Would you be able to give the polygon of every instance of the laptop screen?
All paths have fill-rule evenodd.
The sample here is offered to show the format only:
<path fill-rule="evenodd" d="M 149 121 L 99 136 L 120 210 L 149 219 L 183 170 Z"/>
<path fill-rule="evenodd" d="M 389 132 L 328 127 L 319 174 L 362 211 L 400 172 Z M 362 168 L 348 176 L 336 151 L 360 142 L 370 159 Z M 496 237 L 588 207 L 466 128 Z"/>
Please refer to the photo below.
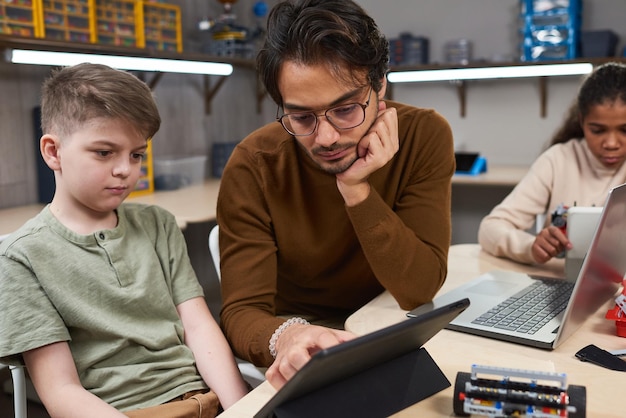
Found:
<path fill-rule="evenodd" d="M 574 289 L 571 300 L 565 313 L 564 321 L 559 332 L 558 340 L 562 341 L 567 338 L 591 315 L 614 295 L 622 281 L 626 272 L 626 183 L 611 190 L 607 198 L 606 203 Z"/>

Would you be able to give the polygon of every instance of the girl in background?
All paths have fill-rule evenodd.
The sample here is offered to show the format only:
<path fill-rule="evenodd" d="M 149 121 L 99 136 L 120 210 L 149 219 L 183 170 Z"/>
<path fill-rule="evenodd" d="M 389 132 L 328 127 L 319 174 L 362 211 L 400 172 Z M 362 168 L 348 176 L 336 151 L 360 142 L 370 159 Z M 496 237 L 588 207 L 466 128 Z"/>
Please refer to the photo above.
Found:
<path fill-rule="evenodd" d="M 561 229 L 551 224 L 549 215 L 542 230 L 536 235 L 529 231 L 537 219 L 537 215 L 553 213 L 559 206 L 603 206 L 608 192 L 614 187 L 626 182 L 626 74 L 626 64 L 608 63 L 598 67 L 586 78 L 581 87 L 576 102 L 555 134 L 548 149 L 539 156 L 525 176 L 509 195 L 482 220 L 478 233 L 478 241 L 484 250 L 491 254 L 528 264 L 543 264 L 563 251 L 571 248 L 571 244 Z"/>

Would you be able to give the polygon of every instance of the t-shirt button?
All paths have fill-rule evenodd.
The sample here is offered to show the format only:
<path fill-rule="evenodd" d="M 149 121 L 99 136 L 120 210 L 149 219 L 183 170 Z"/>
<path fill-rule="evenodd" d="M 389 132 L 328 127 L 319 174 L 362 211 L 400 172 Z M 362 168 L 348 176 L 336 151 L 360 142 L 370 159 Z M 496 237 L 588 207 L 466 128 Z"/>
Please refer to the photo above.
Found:
<path fill-rule="evenodd" d="M 105 237 L 106 236 L 102 233 L 100 233 L 99 236 L 100 239 L 104 239 Z"/>

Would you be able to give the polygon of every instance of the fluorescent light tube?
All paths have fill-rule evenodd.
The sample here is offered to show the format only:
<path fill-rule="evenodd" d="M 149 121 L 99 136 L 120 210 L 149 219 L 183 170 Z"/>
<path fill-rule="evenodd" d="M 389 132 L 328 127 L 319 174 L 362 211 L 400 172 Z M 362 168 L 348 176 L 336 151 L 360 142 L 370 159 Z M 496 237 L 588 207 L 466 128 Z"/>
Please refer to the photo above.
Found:
<path fill-rule="evenodd" d="M 591 73 L 594 66 L 590 63 L 573 63 L 571 64 L 547 64 L 524 66 L 492 67 L 430 70 L 403 71 L 391 72 L 388 75 L 388 81 L 392 83 L 411 82 L 444 81 L 447 80 L 470 80 L 504 78 L 535 77 L 548 76 L 581 75 Z"/>
<path fill-rule="evenodd" d="M 200 74 L 228 76 L 233 72 L 232 64 L 197 61 L 124 56 L 46 51 L 14 49 L 7 49 L 7 60 L 13 63 L 58 66 L 69 66 L 85 62 L 104 64 L 116 69 L 141 71 Z"/>

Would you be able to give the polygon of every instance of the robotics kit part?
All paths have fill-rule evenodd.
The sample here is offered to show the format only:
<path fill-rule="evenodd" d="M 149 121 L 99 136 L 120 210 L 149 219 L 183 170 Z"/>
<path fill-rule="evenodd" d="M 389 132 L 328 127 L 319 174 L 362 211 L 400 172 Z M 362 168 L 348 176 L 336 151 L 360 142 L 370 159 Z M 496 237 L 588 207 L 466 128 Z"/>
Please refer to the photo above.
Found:
<path fill-rule="evenodd" d="M 565 418 L 584 418 L 586 414 L 586 387 L 573 385 L 566 386 L 566 374 L 486 366 L 473 365 L 471 373 L 463 372 L 457 372 L 454 390 L 453 407 L 454 413 L 459 416 L 480 415 L 492 418 L 500 417 Z"/>

